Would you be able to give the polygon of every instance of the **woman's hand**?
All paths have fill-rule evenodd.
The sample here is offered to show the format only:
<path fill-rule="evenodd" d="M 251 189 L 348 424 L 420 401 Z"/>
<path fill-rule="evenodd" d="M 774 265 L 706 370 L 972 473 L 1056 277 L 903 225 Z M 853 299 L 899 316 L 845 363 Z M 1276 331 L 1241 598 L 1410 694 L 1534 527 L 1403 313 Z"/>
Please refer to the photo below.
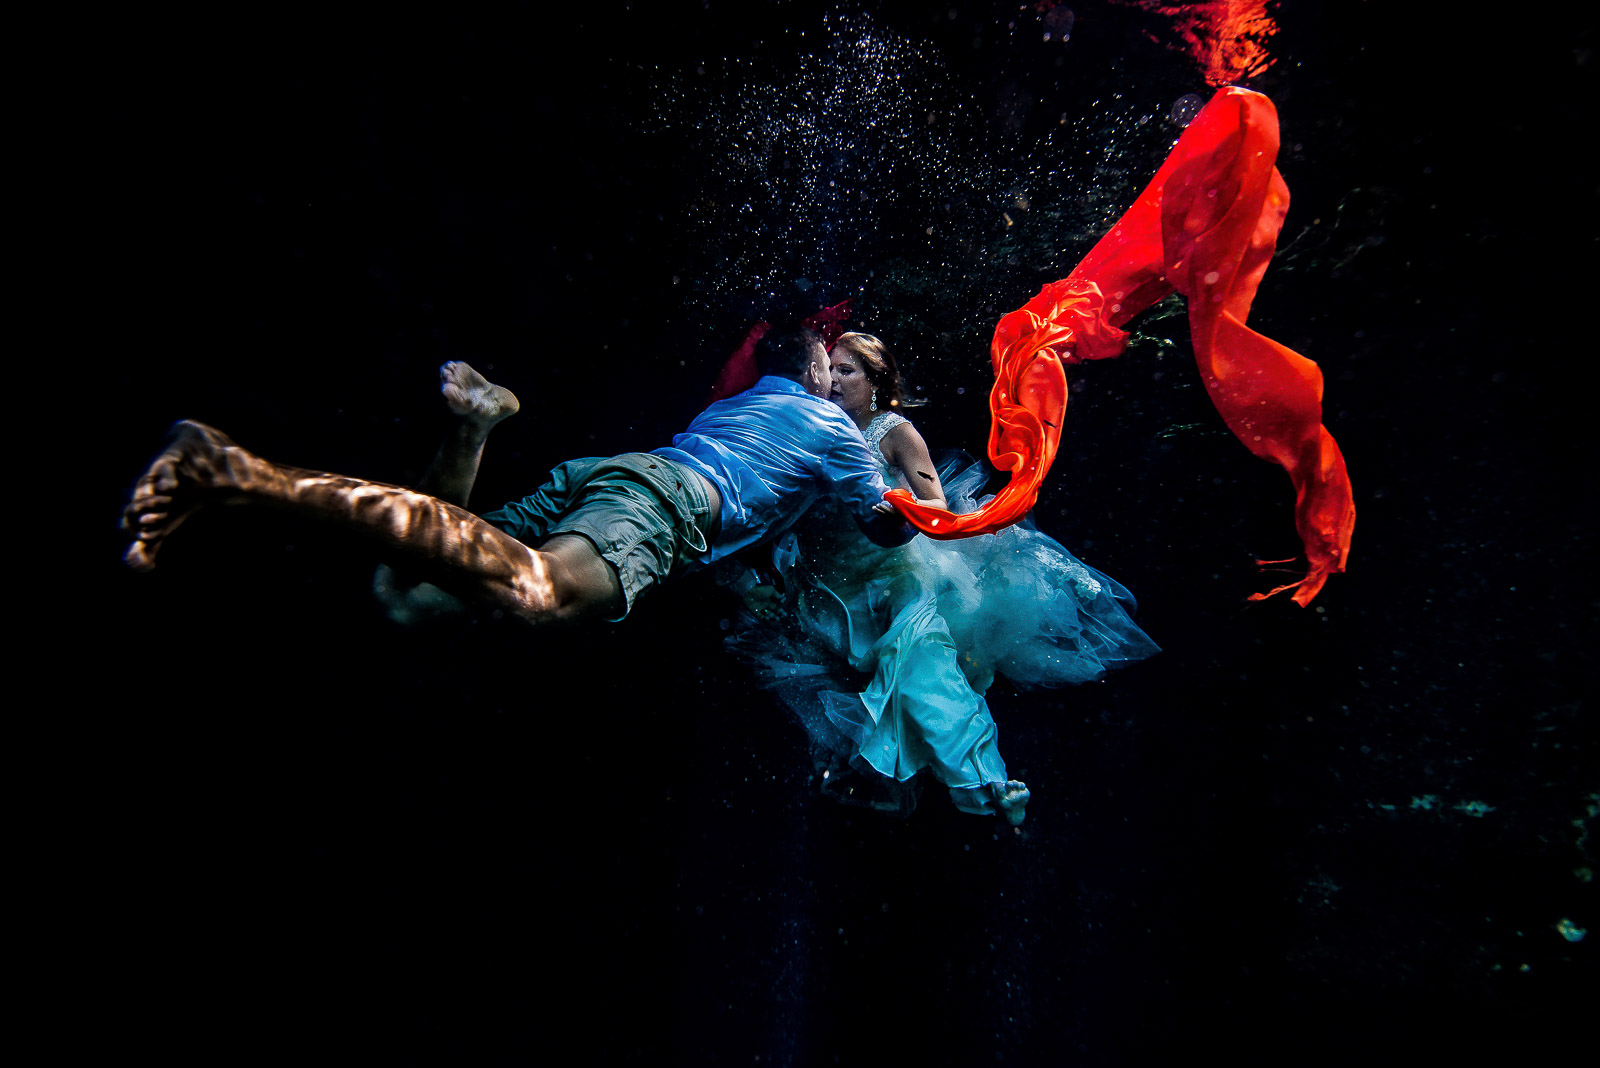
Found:
<path fill-rule="evenodd" d="M 930 499 L 917 498 L 913 495 L 913 501 L 920 506 L 948 510 L 947 502 L 944 498 Z M 886 516 L 897 514 L 898 510 L 887 501 L 881 501 L 874 505 L 872 509 L 877 515 Z"/>
<path fill-rule="evenodd" d="M 784 594 L 778 585 L 764 580 L 754 568 L 739 565 L 732 561 L 725 561 L 714 569 L 715 580 L 739 596 L 747 610 L 759 618 L 771 618 L 781 607 Z"/>
<path fill-rule="evenodd" d="M 776 613 L 782 602 L 782 597 L 775 585 L 763 584 L 752 587 L 743 594 L 744 605 L 752 614 L 760 618 L 767 618 Z"/>

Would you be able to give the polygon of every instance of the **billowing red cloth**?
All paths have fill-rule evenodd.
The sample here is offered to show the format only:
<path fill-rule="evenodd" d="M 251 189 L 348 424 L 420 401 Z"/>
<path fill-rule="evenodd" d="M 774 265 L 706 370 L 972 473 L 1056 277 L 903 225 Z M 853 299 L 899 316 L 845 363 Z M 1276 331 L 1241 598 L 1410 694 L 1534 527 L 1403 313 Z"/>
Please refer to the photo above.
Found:
<path fill-rule="evenodd" d="M 732 396 L 749 388 L 759 379 L 759 373 L 754 356 L 755 346 L 772 326 L 767 322 L 758 322 L 750 330 L 741 344 L 724 364 L 708 397 L 707 404 Z M 846 299 L 838 304 L 824 308 L 803 321 L 802 325 L 820 334 L 829 350 L 843 333 L 843 320 L 849 316 L 851 299 Z"/>
<path fill-rule="evenodd" d="M 1286 468 L 1296 491 L 1296 523 L 1309 565 L 1305 578 L 1251 599 L 1294 589 L 1293 599 L 1304 606 L 1316 596 L 1329 574 L 1344 571 L 1354 523 L 1352 493 L 1341 452 L 1321 422 L 1322 376 L 1315 363 L 1245 326 L 1248 311 L 1271 255 L 1288 206 L 1288 190 L 1274 163 L 1279 143 L 1276 110 L 1267 97 L 1238 87 L 1221 89 L 1190 124 L 1147 189 L 1066 279 L 1047 284 L 1037 297 L 999 321 L 991 349 L 996 381 L 989 400 L 993 417 L 988 454 L 997 468 L 1012 472 L 1011 482 L 980 511 L 959 515 L 920 505 L 906 491 L 892 491 L 888 497 L 907 519 L 931 537 L 948 539 L 992 532 L 1021 519 L 1031 509 L 1058 447 L 1068 391 L 1061 363 L 1118 356 L 1127 343 L 1122 324 L 1175 290 L 1187 298 L 1195 357 L 1208 393 L 1228 427 L 1254 454 Z"/>
<path fill-rule="evenodd" d="M 821 335 L 825 346 L 830 351 L 844 331 L 843 321 L 850 315 L 851 297 L 833 306 L 826 307 L 803 321 L 803 325 Z"/>

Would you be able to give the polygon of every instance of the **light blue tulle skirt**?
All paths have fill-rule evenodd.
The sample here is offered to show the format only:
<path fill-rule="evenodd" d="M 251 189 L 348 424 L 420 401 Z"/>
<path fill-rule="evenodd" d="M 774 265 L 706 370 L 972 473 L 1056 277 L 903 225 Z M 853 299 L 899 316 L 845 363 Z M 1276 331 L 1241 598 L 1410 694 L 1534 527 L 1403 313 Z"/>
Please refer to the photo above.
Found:
<path fill-rule="evenodd" d="M 1128 589 L 1082 562 L 1028 522 L 975 538 L 940 543 L 922 537 L 891 551 L 868 543 L 838 509 L 822 503 L 774 549 L 775 564 L 789 586 L 786 611 L 774 622 L 743 618 L 728 642 L 808 730 L 827 791 L 843 801 L 908 812 L 915 801 L 915 776 L 926 769 L 945 786 L 959 809 L 990 812 L 990 785 L 1007 781 L 995 724 L 984 697 L 998 673 L 1022 688 L 1065 686 L 1098 679 L 1111 669 L 1151 656 L 1160 650 L 1132 620 L 1135 603 Z M 951 510 L 971 511 L 988 476 L 984 467 L 957 453 L 939 465 Z"/>

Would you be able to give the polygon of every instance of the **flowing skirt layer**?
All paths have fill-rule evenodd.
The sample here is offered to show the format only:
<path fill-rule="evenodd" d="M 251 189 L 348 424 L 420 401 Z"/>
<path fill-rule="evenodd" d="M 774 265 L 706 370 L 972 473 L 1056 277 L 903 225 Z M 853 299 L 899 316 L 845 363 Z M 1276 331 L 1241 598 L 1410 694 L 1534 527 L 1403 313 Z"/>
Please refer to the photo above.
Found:
<path fill-rule="evenodd" d="M 913 777 L 927 769 L 949 789 L 958 809 L 991 812 L 989 786 L 1008 780 L 993 718 L 984 697 L 998 672 L 1023 688 L 1080 684 L 1160 650 L 1131 619 L 1136 602 L 1125 587 L 1085 564 L 1026 520 L 992 535 L 954 541 L 917 540 L 890 551 L 869 543 L 840 511 L 822 503 L 775 549 L 775 563 L 790 587 L 789 610 L 774 622 L 743 618 L 728 645 L 783 701 L 811 735 L 830 792 L 844 801 L 904 812 L 915 803 Z M 939 464 L 951 510 L 973 510 L 988 472 L 960 453 Z"/>

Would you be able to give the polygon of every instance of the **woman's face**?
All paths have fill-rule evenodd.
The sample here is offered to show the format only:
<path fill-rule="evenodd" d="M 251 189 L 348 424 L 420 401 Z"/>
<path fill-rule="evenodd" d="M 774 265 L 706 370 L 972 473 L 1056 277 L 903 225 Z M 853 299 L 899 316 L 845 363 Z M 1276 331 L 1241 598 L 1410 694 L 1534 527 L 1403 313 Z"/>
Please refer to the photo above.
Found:
<path fill-rule="evenodd" d="M 872 400 L 873 389 L 860 358 L 840 347 L 835 349 L 831 356 L 832 384 L 830 398 L 847 412 L 853 415 L 868 411 Z"/>

